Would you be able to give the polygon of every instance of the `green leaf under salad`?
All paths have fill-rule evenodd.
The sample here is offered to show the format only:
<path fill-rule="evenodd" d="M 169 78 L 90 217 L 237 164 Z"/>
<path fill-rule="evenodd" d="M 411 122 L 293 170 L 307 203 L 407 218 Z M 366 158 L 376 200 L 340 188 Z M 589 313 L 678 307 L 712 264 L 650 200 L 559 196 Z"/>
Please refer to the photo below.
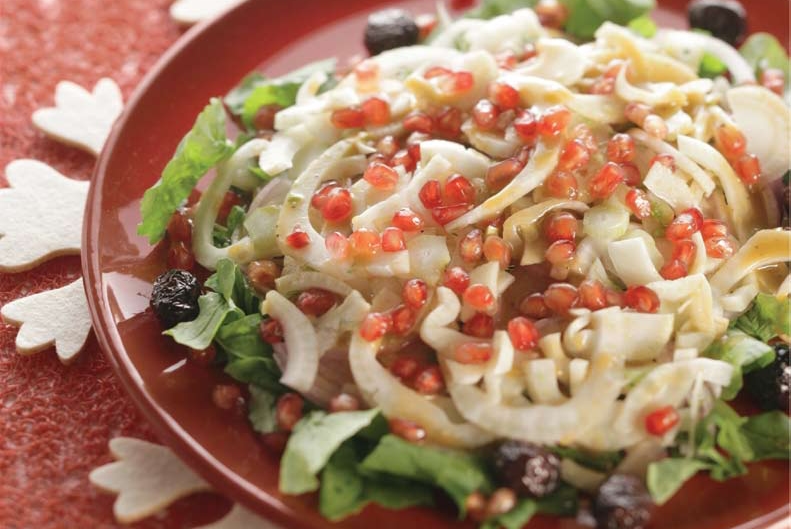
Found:
<path fill-rule="evenodd" d="M 785 49 L 773 35 L 763 32 L 758 32 L 749 36 L 742 45 L 739 50 L 741 54 L 745 59 L 753 68 L 757 76 L 762 71 L 769 68 L 776 68 L 783 72 L 785 80 L 786 94 L 791 88 L 791 65 L 789 62 L 789 57 Z"/>
<path fill-rule="evenodd" d="M 138 227 L 138 234 L 148 237 L 150 243 L 155 243 L 162 239 L 171 216 L 188 196 L 203 175 L 210 169 L 229 157 L 234 152 L 234 145 L 227 139 L 225 128 L 226 124 L 225 111 L 220 100 L 214 97 L 198 116 L 192 128 L 181 141 L 173 157 L 166 166 L 158 183 L 145 192 L 140 207 L 142 220 Z"/>
<path fill-rule="evenodd" d="M 566 483 L 561 483 L 558 489 L 549 495 L 538 499 L 528 498 L 521 498 L 512 510 L 504 514 L 488 519 L 481 525 L 479 529 L 498 529 L 502 527 L 509 529 L 522 529 L 535 514 L 546 514 L 558 516 L 570 516 L 576 514 L 578 507 L 578 494 L 576 489 Z"/>
<path fill-rule="evenodd" d="M 648 15 L 644 15 L 630 21 L 627 26 L 630 29 L 639 35 L 645 38 L 651 38 L 657 33 L 657 25 Z"/>
<path fill-rule="evenodd" d="M 269 433 L 277 430 L 276 407 L 276 398 L 274 394 L 253 384 L 249 385 L 250 398 L 248 406 L 248 418 L 254 430 L 260 433 Z"/>
<path fill-rule="evenodd" d="M 760 293 L 745 313 L 731 323 L 731 328 L 740 330 L 756 339 L 766 342 L 781 334 L 786 335 L 791 335 L 791 302 L 787 296 L 782 299 L 772 295 Z"/>
<path fill-rule="evenodd" d="M 704 353 L 708 357 L 727 362 L 733 366 L 734 370 L 731 382 L 727 387 L 723 388 L 722 399 L 729 400 L 735 397 L 743 385 L 743 374 L 769 365 L 775 358 L 774 348 L 761 341 L 739 331 L 729 331 L 724 338 L 710 346 Z"/>
<path fill-rule="evenodd" d="M 751 461 L 759 461 L 769 459 L 788 459 L 791 455 L 791 418 L 781 411 L 771 411 L 747 418 L 746 422 L 742 425 L 740 430 L 752 452 Z"/>
<path fill-rule="evenodd" d="M 687 481 L 699 471 L 710 468 L 709 464 L 700 460 L 681 457 L 672 457 L 650 464 L 647 472 L 646 485 L 655 503 L 661 505 L 673 496 L 683 485 Z"/>
<path fill-rule="evenodd" d="M 197 350 L 206 349 L 211 344 L 220 328 L 228 316 L 235 311 L 221 294 L 214 292 L 210 292 L 199 297 L 198 301 L 200 313 L 195 320 L 180 323 L 162 333 L 170 336 L 178 343 Z"/>

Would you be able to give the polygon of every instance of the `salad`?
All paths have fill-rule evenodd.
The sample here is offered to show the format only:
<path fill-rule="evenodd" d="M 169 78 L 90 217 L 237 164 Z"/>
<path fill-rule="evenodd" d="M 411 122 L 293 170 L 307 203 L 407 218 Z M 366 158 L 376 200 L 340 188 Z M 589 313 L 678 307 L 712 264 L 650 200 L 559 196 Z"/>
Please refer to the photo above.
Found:
<path fill-rule="evenodd" d="M 454 21 L 445 11 L 416 18 L 396 8 L 370 15 L 363 39 L 372 55 L 344 70 L 334 60 L 320 61 L 273 80 L 254 72 L 225 97 L 210 100 L 141 204 L 140 234 L 168 247 L 168 270 L 155 280 L 150 303 L 167 336 L 188 348 L 191 360 L 221 368 L 238 382 L 213 388 L 215 405 L 245 413 L 264 444 L 281 455 L 279 486 L 284 495 L 317 492 L 319 512 L 332 521 L 355 514 L 371 502 L 393 509 L 437 504 L 439 494 L 450 499 L 460 520 L 468 517 L 485 528 L 521 528 L 535 513 L 585 517 L 606 528 L 645 528 L 653 505 L 666 502 L 697 472 L 720 481 L 745 474 L 751 461 L 789 458 L 789 341 L 791 337 L 788 208 L 790 103 L 788 55 L 774 37 L 763 33 L 744 38 L 744 11 L 737 2 L 694 1 L 689 14 L 696 31 L 659 30 L 650 18 L 651 2 L 488 0 Z M 764 411 L 742 416 L 728 403 L 735 398 Z"/>

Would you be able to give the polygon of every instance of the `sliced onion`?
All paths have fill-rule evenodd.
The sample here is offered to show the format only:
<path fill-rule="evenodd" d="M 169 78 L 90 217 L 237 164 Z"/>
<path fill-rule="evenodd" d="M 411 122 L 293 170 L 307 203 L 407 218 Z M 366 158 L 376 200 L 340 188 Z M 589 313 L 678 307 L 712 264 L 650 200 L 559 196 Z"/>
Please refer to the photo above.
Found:
<path fill-rule="evenodd" d="M 567 86 L 575 85 L 583 76 L 589 62 L 584 52 L 577 46 L 566 39 L 554 38 L 541 38 L 535 44 L 537 55 L 534 59 L 517 68 L 515 72 L 525 76 L 538 77 L 555 81 Z"/>
<path fill-rule="evenodd" d="M 506 218 L 503 227 L 503 237 L 511 246 L 514 252 L 519 252 L 525 242 L 531 242 L 539 238 L 540 232 L 541 219 L 549 212 L 560 209 L 581 212 L 587 211 L 588 207 L 584 202 L 551 198 L 537 204 L 518 211 Z"/>
<path fill-rule="evenodd" d="M 674 330 L 674 315 L 669 313 L 663 314 L 652 314 L 633 312 L 623 310 L 618 307 L 611 307 L 591 313 L 591 327 L 595 332 L 593 351 L 619 351 L 628 361 L 639 362 L 653 360 L 661 354 L 670 340 Z"/>
<path fill-rule="evenodd" d="M 447 242 L 445 236 L 429 235 L 423 235 L 415 236 L 407 242 L 409 265 L 410 265 L 409 272 L 415 277 L 422 279 L 432 286 L 438 283 L 443 271 L 450 261 L 450 253 L 447 246 Z"/>
<path fill-rule="evenodd" d="M 791 254 L 791 231 L 784 230 L 779 228 L 774 230 L 761 230 L 751 237 L 739 250 L 733 257 L 726 261 L 724 265 L 715 273 L 710 282 L 712 289 L 720 295 L 728 292 L 748 274 L 761 267 L 777 263 L 786 262 Z"/>
<path fill-rule="evenodd" d="M 672 49 L 696 49 L 715 56 L 724 63 L 731 75 L 734 84 L 739 84 L 755 82 L 754 71 L 738 51 L 720 39 L 701 33 L 696 33 L 688 31 L 666 30 L 660 30 L 654 38 L 655 41 Z"/>
<path fill-rule="evenodd" d="M 556 375 L 555 361 L 546 357 L 525 362 L 522 366 L 524 373 L 526 385 L 526 390 L 531 400 L 538 404 L 547 404 L 554 405 L 559 404 L 567 400 L 560 391 Z"/>
<path fill-rule="evenodd" d="M 310 288 L 317 288 L 331 292 L 342 296 L 346 296 L 352 293 L 352 288 L 345 283 L 325 273 L 309 271 L 302 271 L 284 275 L 275 280 L 276 287 L 279 292 L 285 295 L 295 292 L 300 292 Z"/>
<path fill-rule="evenodd" d="M 472 148 L 465 148 L 462 144 L 444 140 L 428 140 L 420 143 L 421 162 L 424 166 L 430 162 L 435 156 L 440 156 L 447 160 L 455 171 L 463 175 L 468 178 L 483 179 L 492 161 L 484 155 Z"/>
<path fill-rule="evenodd" d="M 643 285 L 655 281 L 662 280 L 653 262 L 645 241 L 640 236 L 608 242 L 608 253 L 616 273 L 621 280 L 628 286 Z"/>
<path fill-rule="evenodd" d="M 561 461 L 560 471 L 561 477 L 564 481 L 577 489 L 582 490 L 591 494 L 595 494 L 598 489 L 607 478 L 606 474 L 592 470 L 579 464 L 568 458 L 563 458 Z"/>
<path fill-rule="evenodd" d="M 716 332 L 714 304 L 713 303 L 712 290 L 705 276 L 701 274 L 696 274 L 673 280 L 666 280 L 650 283 L 645 285 L 656 293 L 660 301 L 659 312 L 666 314 L 675 314 L 684 331 L 695 331 L 708 334 L 712 340 Z"/>
<path fill-rule="evenodd" d="M 674 171 L 660 163 L 652 164 L 643 181 L 643 185 L 656 196 L 669 204 L 677 213 L 689 208 L 699 206 L 692 191 L 686 181 Z"/>
<path fill-rule="evenodd" d="M 341 336 L 347 332 L 354 332 L 371 309 L 371 307 L 357 290 L 350 292 L 341 304 L 332 308 L 318 319 L 315 330 L 319 347 L 319 354 L 323 355 L 337 344 Z"/>
<path fill-rule="evenodd" d="M 673 157 L 679 169 L 691 176 L 692 178 L 703 190 L 707 197 L 715 190 L 715 183 L 709 175 L 687 156 L 683 154 L 669 144 L 650 135 L 640 129 L 631 129 L 628 133 L 633 137 L 635 141 L 645 146 L 656 153 L 669 154 Z"/>

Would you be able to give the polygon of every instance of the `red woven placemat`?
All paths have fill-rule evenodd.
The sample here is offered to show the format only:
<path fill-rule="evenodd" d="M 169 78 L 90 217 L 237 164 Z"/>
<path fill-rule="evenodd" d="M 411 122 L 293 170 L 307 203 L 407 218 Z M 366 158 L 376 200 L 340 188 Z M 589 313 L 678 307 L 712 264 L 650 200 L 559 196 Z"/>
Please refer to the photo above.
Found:
<path fill-rule="evenodd" d="M 0 323 L 0 529 L 70 529 L 119 527 L 112 518 L 112 497 L 98 492 L 88 482 L 88 472 L 110 460 L 106 443 L 114 436 L 125 435 L 154 440 L 152 432 L 125 395 L 92 335 L 75 364 L 62 366 L 52 349 L 31 357 L 19 356 L 14 347 L 16 328 Z M 0 10 L 0 169 L 16 158 L 33 158 L 46 162 L 70 178 L 89 179 L 95 161 L 93 157 L 48 139 L 33 128 L 30 116 L 35 109 L 53 105 L 54 86 L 61 80 L 71 80 L 89 89 L 104 75 L 117 81 L 127 99 L 144 74 L 182 32 L 168 14 L 169 0 L 3 0 Z M 0 274 L 0 306 L 18 297 L 65 285 L 80 276 L 79 257 L 59 258 L 22 274 Z M 178 502 L 163 516 L 132 526 L 142 528 L 172 528 L 191 527 L 214 520 L 228 508 L 228 501 L 211 494 L 204 494 Z M 0 175 L 0 185 L 7 185 Z"/>

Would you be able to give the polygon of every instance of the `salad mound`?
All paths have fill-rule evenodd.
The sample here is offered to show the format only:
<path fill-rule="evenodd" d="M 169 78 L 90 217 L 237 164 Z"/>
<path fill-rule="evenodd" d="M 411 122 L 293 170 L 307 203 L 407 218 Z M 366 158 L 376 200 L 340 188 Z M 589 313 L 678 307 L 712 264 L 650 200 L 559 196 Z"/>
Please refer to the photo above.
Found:
<path fill-rule="evenodd" d="M 373 54 L 342 75 L 333 60 L 314 63 L 277 79 L 251 74 L 223 99 L 211 99 L 142 203 L 139 234 L 169 245 L 168 268 L 153 286 L 152 306 L 170 338 L 190 348 L 193 360 L 220 366 L 241 384 L 214 388 L 215 404 L 229 409 L 244 399 L 251 423 L 266 445 L 282 452 L 279 489 L 287 495 L 318 491 L 319 510 L 331 521 L 353 515 L 371 501 L 392 509 L 435 504 L 437 490 L 449 497 L 459 513 L 489 527 L 521 528 L 536 513 L 577 516 L 579 494 L 593 497 L 592 513 L 600 527 L 637 528 L 648 524 L 652 504 L 662 504 L 699 471 L 719 481 L 747 473 L 746 462 L 789 457 L 789 341 L 791 337 L 788 210 L 789 133 L 788 58 L 775 39 L 765 34 L 751 36 L 739 51 L 713 34 L 657 29 L 646 13 L 650 3 L 623 0 L 603 14 L 595 2 L 514 2 L 490 0 L 461 18 L 420 16 L 393 9 L 372 15 L 364 40 Z M 727 404 L 745 388 L 764 413 L 743 417 Z M 201 285 L 193 272 L 200 267 L 212 273 Z M 742 29 L 721 31 L 732 41 Z M 228 117 L 239 133 L 229 138 Z M 203 191 L 197 185 L 212 168 Z"/>

